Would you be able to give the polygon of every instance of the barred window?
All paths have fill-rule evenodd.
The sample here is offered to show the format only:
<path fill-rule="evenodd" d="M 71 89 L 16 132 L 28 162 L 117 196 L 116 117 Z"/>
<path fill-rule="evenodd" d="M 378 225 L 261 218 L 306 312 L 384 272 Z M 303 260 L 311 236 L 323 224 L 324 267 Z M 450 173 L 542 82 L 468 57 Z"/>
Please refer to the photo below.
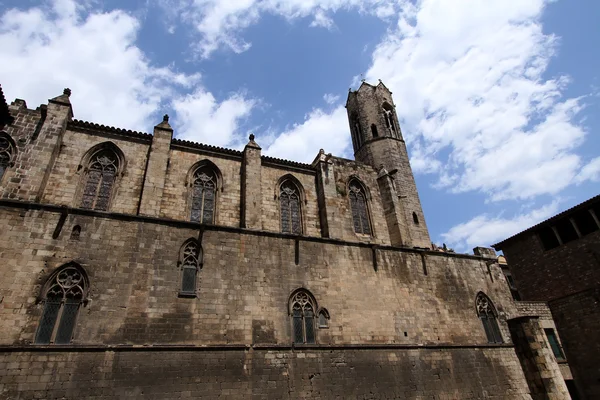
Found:
<path fill-rule="evenodd" d="M 201 247 L 195 239 L 191 239 L 186 242 L 182 248 L 181 261 L 181 277 L 180 296 L 195 297 L 196 295 L 196 286 L 198 271 L 201 266 L 202 252 Z"/>
<path fill-rule="evenodd" d="M 352 180 L 349 185 L 349 196 L 353 222 L 354 231 L 357 233 L 370 235 L 371 231 L 365 190 L 361 184 L 357 180 Z"/>
<path fill-rule="evenodd" d="M 281 227 L 281 231 L 285 233 L 302 234 L 302 229 L 301 202 L 300 192 L 297 186 L 290 180 L 285 180 L 280 187 L 280 207 Z"/>
<path fill-rule="evenodd" d="M 46 285 L 46 289 L 44 295 L 44 310 L 40 321 L 35 340 L 35 344 L 69 344 L 71 341 L 79 309 L 84 300 L 84 295 L 86 292 L 86 279 L 83 271 L 79 268 L 73 265 L 64 267 L 54 274 Z"/>
<path fill-rule="evenodd" d="M 5 171 L 10 166 L 14 156 L 15 150 L 13 144 L 8 135 L 3 132 L 0 135 L 0 179 L 2 178 Z"/>
<path fill-rule="evenodd" d="M 482 322 L 487 338 L 489 343 L 504 343 L 498 325 L 496 311 L 490 299 L 484 294 L 480 292 L 477 296 L 476 301 L 477 313 Z"/>
<path fill-rule="evenodd" d="M 112 149 L 105 149 L 95 153 L 91 158 L 87 170 L 86 182 L 85 182 L 81 206 L 83 208 L 104 211 L 108 210 L 115 182 L 119 168 L 119 159 Z"/>
<path fill-rule="evenodd" d="M 300 290 L 292 296 L 290 303 L 292 321 L 293 339 L 294 343 L 315 343 L 315 313 L 316 305 L 312 296 L 307 292 L 303 290 Z"/>
<path fill-rule="evenodd" d="M 210 224 L 214 223 L 215 206 L 216 200 L 217 178 L 213 169 L 207 166 L 196 169 L 193 178 L 192 193 L 191 221 Z"/>

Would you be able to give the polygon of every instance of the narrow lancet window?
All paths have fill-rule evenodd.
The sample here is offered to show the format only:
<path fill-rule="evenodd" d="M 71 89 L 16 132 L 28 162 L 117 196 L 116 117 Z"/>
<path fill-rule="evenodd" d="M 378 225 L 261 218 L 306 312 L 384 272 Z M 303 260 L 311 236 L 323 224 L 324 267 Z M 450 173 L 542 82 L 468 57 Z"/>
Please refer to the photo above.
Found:
<path fill-rule="evenodd" d="M 83 272 L 80 268 L 71 265 L 64 267 L 53 276 L 47 285 L 43 295 L 44 309 L 37 332 L 35 342 L 37 344 L 69 344 L 71 341 L 79 309 L 84 300 L 84 296 L 86 292 L 86 279 Z"/>
<path fill-rule="evenodd" d="M 1 180 L 5 172 L 11 164 L 15 151 L 12 143 L 8 136 L 3 131 L 0 135 L 0 178 Z"/>
<path fill-rule="evenodd" d="M 419 225 L 419 219 L 416 213 L 417 212 L 413 212 L 412 214 L 413 218 L 413 221 L 415 225 Z"/>
<path fill-rule="evenodd" d="M 196 285 L 198 272 L 201 266 L 202 252 L 201 247 L 196 240 L 191 239 L 182 247 L 181 262 L 181 278 L 180 295 L 191 297 L 196 297 Z"/>
<path fill-rule="evenodd" d="M 300 290 L 292 296 L 290 303 L 294 343 L 315 343 L 315 313 L 316 305 L 314 300 L 310 294 L 303 290 Z"/>
<path fill-rule="evenodd" d="M 214 222 L 217 184 L 217 178 L 215 173 L 210 167 L 207 166 L 200 168 L 194 173 L 192 191 L 191 221 L 209 224 L 213 224 Z"/>
<path fill-rule="evenodd" d="M 102 211 L 108 210 L 114 187 L 115 182 L 119 168 L 119 160 L 116 154 L 110 149 L 106 149 L 98 152 L 91 157 L 88 167 L 82 200 L 81 207 L 87 209 L 92 209 Z"/>
<path fill-rule="evenodd" d="M 373 138 L 377 138 L 378 137 L 378 133 L 377 126 L 374 124 L 371 125 L 372 136 Z"/>
<path fill-rule="evenodd" d="M 393 137 L 397 137 L 396 127 L 395 120 L 395 115 L 393 109 L 393 108 L 390 104 L 386 103 L 383 104 L 384 117 L 386 124 L 386 125 L 390 132 Z"/>
<path fill-rule="evenodd" d="M 353 225 L 355 233 L 371 235 L 371 230 L 365 190 L 361 184 L 355 180 L 352 180 L 349 185 L 349 196 L 353 221 Z"/>
<path fill-rule="evenodd" d="M 281 227 L 281 231 L 285 233 L 302 234 L 301 202 L 300 192 L 297 186 L 290 180 L 285 180 L 280 186 L 280 205 Z"/>
<path fill-rule="evenodd" d="M 476 299 L 476 304 L 478 316 L 481 320 L 489 343 L 504 343 L 498 325 L 496 311 L 490 299 L 484 293 L 479 293 Z"/>

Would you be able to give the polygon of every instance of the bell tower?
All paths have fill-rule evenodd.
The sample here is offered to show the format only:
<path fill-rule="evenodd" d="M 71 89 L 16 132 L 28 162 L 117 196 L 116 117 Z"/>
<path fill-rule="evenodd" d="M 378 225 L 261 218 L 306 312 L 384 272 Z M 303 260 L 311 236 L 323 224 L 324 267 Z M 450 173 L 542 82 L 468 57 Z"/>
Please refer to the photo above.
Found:
<path fill-rule="evenodd" d="M 356 160 L 372 166 L 379 172 L 378 181 L 384 208 L 385 216 L 390 233 L 392 245 L 425 248 L 431 248 L 431 242 L 419 198 L 406 147 L 395 110 L 391 91 L 380 81 L 377 87 L 363 82 L 358 90 L 349 92 L 346 105 Z"/>

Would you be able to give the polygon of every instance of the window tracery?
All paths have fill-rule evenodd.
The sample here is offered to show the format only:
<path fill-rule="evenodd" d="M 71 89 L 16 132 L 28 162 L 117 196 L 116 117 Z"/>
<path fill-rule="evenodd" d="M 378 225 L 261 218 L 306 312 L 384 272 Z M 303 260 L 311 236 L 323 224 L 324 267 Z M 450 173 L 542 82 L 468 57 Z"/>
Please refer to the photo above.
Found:
<path fill-rule="evenodd" d="M 215 173 L 212 168 L 206 166 L 197 169 L 194 173 L 192 187 L 192 196 L 191 221 L 210 224 L 214 223 L 215 206 L 216 200 L 217 178 Z"/>
<path fill-rule="evenodd" d="M 499 328 L 496 316 L 496 311 L 490 299 L 484 293 L 478 293 L 476 300 L 476 306 L 478 315 L 481 320 L 489 343 L 503 343 L 503 341 Z"/>
<path fill-rule="evenodd" d="M 302 234 L 301 201 L 300 192 L 297 186 L 290 180 L 285 180 L 280 186 L 280 191 L 279 195 L 280 199 L 280 206 L 281 228 L 282 232 L 285 233 Z"/>
<path fill-rule="evenodd" d="M 44 310 L 40 322 L 36 336 L 35 343 L 40 344 L 48 344 L 52 343 L 61 344 L 67 344 L 71 342 L 76 321 L 79 309 L 84 300 L 84 296 L 86 292 L 86 279 L 83 272 L 78 268 L 74 266 L 67 266 L 54 275 L 49 283 L 44 294 Z"/>
<path fill-rule="evenodd" d="M 201 247 L 196 240 L 189 240 L 183 247 L 181 258 L 181 278 L 180 295 L 187 296 L 196 296 L 196 286 L 198 270 L 201 268 L 201 260 L 202 254 Z"/>
<path fill-rule="evenodd" d="M 368 212 L 366 194 L 362 185 L 355 180 L 351 180 L 349 186 L 349 196 L 353 221 L 353 225 L 355 233 L 371 235 L 371 230 Z"/>
<path fill-rule="evenodd" d="M 102 211 L 108 210 L 115 182 L 119 168 L 119 159 L 115 153 L 109 149 L 105 149 L 98 152 L 91 157 L 88 167 L 86 181 L 84 188 L 81 207 L 87 209 L 92 209 Z"/>
<path fill-rule="evenodd" d="M 5 171 L 10 167 L 15 151 L 14 147 L 11 141 L 8 137 L 8 135 L 5 135 L 3 131 L 0 137 L 0 179 L 2 178 Z"/>
<path fill-rule="evenodd" d="M 302 289 L 296 293 L 290 300 L 294 343 L 315 343 L 315 322 L 314 320 L 316 305 L 311 295 Z"/>

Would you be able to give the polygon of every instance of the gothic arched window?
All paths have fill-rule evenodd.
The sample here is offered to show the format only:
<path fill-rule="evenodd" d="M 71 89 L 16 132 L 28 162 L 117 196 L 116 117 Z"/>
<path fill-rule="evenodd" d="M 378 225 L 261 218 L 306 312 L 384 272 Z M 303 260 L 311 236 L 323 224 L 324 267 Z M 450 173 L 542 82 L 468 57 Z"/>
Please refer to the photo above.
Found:
<path fill-rule="evenodd" d="M 214 222 L 217 187 L 217 176 L 213 168 L 206 165 L 199 168 L 194 172 L 192 186 L 192 190 L 191 221 L 209 224 L 213 224 Z"/>
<path fill-rule="evenodd" d="M 14 157 L 15 153 L 14 143 L 13 142 L 8 135 L 3 132 L 0 132 L 0 179 L 2 178 L 5 171 L 10 167 Z"/>
<path fill-rule="evenodd" d="M 393 137 L 397 137 L 396 125 L 395 120 L 395 115 L 393 109 L 393 107 L 387 102 L 383 104 L 384 117 L 386 124 L 387 128 L 389 129 L 391 134 Z"/>
<path fill-rule="evenodd" d="M 116 153 L 110 148 L 104 148 L 91 156 L 88 162 L 87 171 L 81 205 L 82 208 L 103 211 L 108 210 L 112 196 L 120 165 L 120 160 Z"/>
<path fill-rule="evenodd" d="M 364 188 L 355 178 L 349 182 L 349 197 L 353 221 L 353 225 L 355 233 L 371 235 L 371 230 L 368 212 L 366 193 Z"/>
<path fill-rule="evenodd" d="M 202 253 L 201 247 L 195 239 L 189 239 L 182 248 L 180 257 L 181 273 L 181 277 L 180 296 L 196 297 L 196 287 L 198 271 L 201 267 Z"/>
<path fill-rule="evenodd" d="M 279 195 L 280 201 L 281 232 L 285 233 L 302 234 L 301 197 L 299 187 L 291 180 L 289 179 L 281 182 Z"/>
<path fill-rule="evenodd" d="M 292 320 L 293 339 L 294 343 L 315 343 L 315 318 L 316 302 L 310 293 L 304 290 L 299 290 L 290 298 L 290 312 Z"/>
<path fill-rule="evenodd" d="M 362 129 L 357 115 L 353 114 L 351 118 L 351 130 L 355 139 L 355 151 L 356 151 L 362 146 L 363 136 Z"/>
<path fill-rule="evenodd" d="M 476 306 L 478 315 L 481 320 L 489 343 L 503 343 L 503 340 L 499 328 L 497 320 L 497 313 L 490 299 L 484 293 L 478 293 L 476 300 Z"/>
<path fill-rule="evenodd" d="M 56 271 L 48 281 L 43 292 L 44 310 L 40 321 L 35 340 L 35 344 L 69 344 L 71 341 L 79 309 L 83 303 L 87 289 L 87 278 L 82 268 L 75 264 L 70 264 Z"/>

